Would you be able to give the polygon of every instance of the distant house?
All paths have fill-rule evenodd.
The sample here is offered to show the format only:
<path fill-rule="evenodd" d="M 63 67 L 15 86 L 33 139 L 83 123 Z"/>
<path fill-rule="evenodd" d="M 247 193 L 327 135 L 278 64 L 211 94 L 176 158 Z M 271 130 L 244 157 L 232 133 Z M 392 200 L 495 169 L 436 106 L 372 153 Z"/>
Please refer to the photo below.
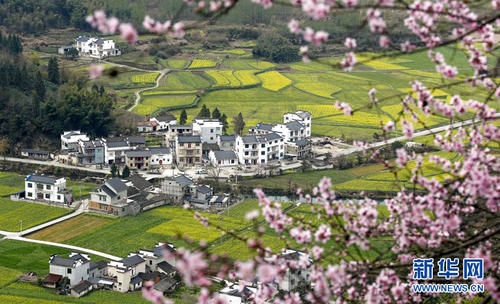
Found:
<path fill-rule="evenodd" d="M 127 142 L 128 142 L 130 147 L 137 149 L 146 147 L 146 141 L 145 137 L 135 137 L 131 136 L 127 138 Z"/>
<path fill-rule="evenodd" d="M 94 278 L 99 278 L 107 276 L 107 264 L 109 264 L 105 261 L 101 260 L 102 261 L 94 262 L 91 261 L 89 267 L 89 279 Z"/>
<path fill-rule="evenodd" d="M 93 286 L 89 281 L 85 280 L 83 280 L 76 285 L 71 288 L 71 296 L 79 298 L 80 297 L 88 293 L 92 290 Z"/>
<path fill-rule="evenodd" d="M 199 135 L 201 139 L 202 143 L 214 144 L 217 143 L 217 136 L 221 136 L 222 134 L 223 125 L 219 120 L 215 119 L 200 118 L 193 120 L 192 125 L 193 135 Z"/>
<path fill-rule="evenodd" d="M 120 164 L 125 162 L 125 152 L 130 150 L 133 148 L 129 144 L 126 138 L 103 138 L 102 141 L 104 145 L 105 154 L 104 155 L 104 160 L 106 164 L 111 164 L 116 163 Z"/>
<path fill-rule="evenodd" d="M 249 134 L 256 135 L 262 134 L 266 134 L 271 132 L 274 130 L 272 130 L 274 126 L 271 124 L 266 124 L 261 122 L 256 125 L 257 126 L 252 126 L 248 128 Z"/>
<path fill-rule="evenodd" d="M 185 196 L 190 194 L 190 190 L 189 186 L 194 184 L 193 180 L 187 176 L 183 175 L 178 175 L 172 178 L 167 178 L 163 180 L 162 187 L 162 192 L 166 194 L 172 201 L 177 202 L 183 202 Z"/>
<path fill-rule="evenodd" d="M 240 283 L 226 282 L 225 287 L 217 292 L 220 298 L 222 298 L 226 303 L 231 304 L 235 304 L 252 303 L 256 293 L 257 289 L 252 287 L 245 286 L 242 290 L 240 287 Z"/>
<path fill-rule="evenodd" d="M 141 133 L 146 133 L 156 131 L 158 126 L 157 122 L 153 121 L 142 121 L 137 123 L 137 131 Z"/>
<path fill-rule="evenodd" d="M 266 164 L 270 161 L 283 159 L 284 155 L 284 141 L 283 137 L 274 132 L 257 135 L 251 135 L 237 136 L 235 146 L 235 151 L 241 164 L 250 165 L 259 165 Z"/>
<path fill-rule="evenodd" d="M 192 166 L 195 165 L 201 165 L 202 159 L 202 151 L 201 136 L 177 136 L 176 145 L 176 160 L 178 165 Z"/>
<path fill-rule="evenodd" d="M 300 123 L 300 124 L 304 126 L 305 130 L 304 136 L 306 137 L 310 137 L 311 135 L 312 121 L 312 114 L 306 111 L 299 110 L 292 113 L 285 113 L 283 117 L 284 124 L 286 124 L 292 121 L 296 121 Z"/>
<path fill-rule="evenodd" d="M 103 142 L 100 140 L 89 140 L 87 141 L 79 140 L 79 153 L 77 154 L 78 158 L 78 163 L 84 165 L 103 164 L 105 160 L 105 148 Z"/>
<path fill-rule="evenodd" d="M 310 267 L 300 267 L 295 269 L 288 266 L 286 272 L 282 279 L 278 285 L 280 290 L 288 291 L 292 291 L 305 286 L 309 286 L 311 282 L 311 271 Z M 282 261 L 291 260 L 299 262 L 299 258 L 300 259 L 305 257 L 305 253 L 295 250 L 291 249 L 287 249 L 281 254 L 280 259 Z"/>
<path fill-rule="evenodd" d="M 152 148 L 150 149 L 151 153 L 151 166 L 158 166 L 171 165 L 173 161 L 172 160 L 173 156 L 171 152 L 170 148 Z"/>
<path fill-rule="evenodd" d="M 145 170 L 149 169 L 151 163 L 152 153 L 150 150 L 131 150 L 133 151 L 129 151 L 125 152 L 125 157 L 126 165 L 131 169 L 141 169 Z"/>
<path fill-rule="evenodd" d="M 175 291 L 179 284 L 179 282 L 171 277 L 167 276 L 166 277 L 162 279 L 154 285 L 153 284 L 153 289 L 158 291 L 162 293 L 165 296 L 174 291 Z"/>
<path fill-rule="evenodd" d="M 191 125 L 182 125 L 172 124 L 174 125 L 170 125 L 165 136 L 165 145 L 168 146 L 172 143 L 175 143 L 177 137 L 179 136 L 188 135 L 192 135 L 193 129 Z"/>
<path fill-rule="evenodd" d="M 76 285 L 80 282 L 84 280 L 88 280 L 89 276 L 90 259 L 87 255 L 79 253 L 70 253 L 69 258 L 65 258 L 57 255 L 52 255 L 49 260 L 49 274 L 59 275 L 65 277 L 69 279 L 69 283 L 72 287 Z"/>
<path fill-rule="evenodd" d="M 295 156 L 299 159 L 304 159 L 310 157 L 312 152 L 312 146 L 311 141 L 305 138 L 296 141 L 287 143 L 285 149 L 286 149 L 286 153 L 290 155 Z"/>
<path fill-rule="evenodd" d="M 213 166 L 224 167 L 237 166 L 238 164 L 238 158 L 234 151 L 211 151 L 209 155 L 209 158 Z"/>
<path fill-rule="evenodd" d="M 121 55 L 121 51 L 116 48 L 114 40 L 106 39 L 95 37 L 79 36 L 75 42 L 75 47 L 78 51 L 80 56 L 84 56 L 89 57 L 101 59 L 106 57 L 117 56 Z"/>
<path fill-rule="evenodd" d="M 42 280 L 42 284 L 44 287 L 51 288 L 57 288 L 59 284 L 63 277 L 62 275 L 54 274 L 50 273 Z"/>
<path fill-rule="evenodd" d="M 157 130 L 160 131 L 168 130 L 169 126 L 175 125 L 177 121 L 174 115 L 168 113 L 161 116 L 153 117 L 148 120 L 157 124 Z"/>
<path fill-rule="evenodd" d="M 174 276 L 177 271 L 175 268 L 176 260 L 173 258 L 168 258 L 164 255 L 168 252 L 175 253 L 176 249 L 173 244 L 159 242 L 154 248 L 150 249 L 140 249 L 137 254 L 143 258 L 146 262 L 146 270 L 151 272 L 158 271 L 170 276 Z"/>
<path fill-rule="evenodd" d="M 217 141 L 218 146 L 221 151 L 233 151 L 235 147 L 235 143 L 236 137 L 235 135 L 220 135 L 222 136 L 218 136 Z"/>
<path fill-rule="evenodd" d="M 82 132 L 78 130 L 76 131 L 66 131 L 62 134 L 60 138 L 61 142 L 61 150 L 78 151 L 78 142 L 81 141 L 88 141 L 91 139 L 84 133 L 80 133 Z"/>
<path fill-rule="evenodd" d="M 113 287 L 113 289 L 120 292 L 124 292 L 133 291 L 142 288 L 142 279 L 136 278 L 141 272 L 144 273 L 146 272 L 146 262 L 143 258 L 136 254 L 132 254 L 120 261 L 111 261 L 108 265 L 108 275 L 114 279 L 116 283 Z"/>
<path fill-rule="evenodd" d="M 62 203 L 60 204 L 70 203 L 73 201 L 72 190 L 66 188 L 66 178 L 60 178 L 58 179 L 51 177 L 32 174 L 26 177 L 25 182 L 25 198 L 29 200 L 35 200 L 45 202 Z"/>
<path fill-rule="evenodd" d="M 64 45 L 66 46 L 62 46 L 58 48 L 58 54 L 63 55 L 65 55 L 70 50 L 75 47 L 72 46 L 74 45 Z"/>
<path fill-rule="evenodd" d="M 91 197 L 88 203 L 88 209 L 92 211 L 119 216 L 127 215 L 129 211 L 127 201 L 127 185 L 118 178 L 113 178 L 105 181 L 105 183 L 92 192 L 90 192 Z"/>
<path fill-rule="evenodd" d="M 31 159 L 42 160 L 46 160 L 50 159 L 50 153 L 46 151 L 37 150 L 33 149 L 22 149 L 21 152 L 21 156 L 26 157 Z"/>

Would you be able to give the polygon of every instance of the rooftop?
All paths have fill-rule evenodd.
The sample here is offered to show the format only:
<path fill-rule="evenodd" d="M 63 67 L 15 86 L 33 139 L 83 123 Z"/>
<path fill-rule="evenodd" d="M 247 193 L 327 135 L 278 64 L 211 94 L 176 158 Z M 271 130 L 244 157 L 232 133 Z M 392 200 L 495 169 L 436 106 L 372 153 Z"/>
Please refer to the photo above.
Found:
<path fill-rule="evenodd" d="M 124 191 L 128 188 L 127 187 L 124 182 L 121 181 L 121 179 L 114 177 L 116 178 L 113 178 L 106 180 L 106 184 L 108 185 L 116 191 L 114 192 L 119 192 Z"/>
<path fill-rule="evenodd" d="M 150 150 L 152 155 L 159 154 L 169 154 L 171 153 L 170 148 L 151 148 Z"/>
<path fill-rule="evenodd" d="M 220 140 L 223 141 L 235 141 L 236 137 L 235 135 L 222 135 L 221 137 L 220 135 Z"/>
<path fill-rule="evenodd" d="M 126 180 L 131 181 L 133 185 L 140 190 L 143 190 L 153 185 L 148 181 L 139 175 L 136 174 L 131 176 Z"/>
<path fill-rule="evenodd" d="M 294 120 L 286 123 L 285 124 L 285 125 L 288 129 L 293 131 L 297 131 L 304 127 L 300 122 Z"/>
<path fill-rule="evenodd" d="M 187 135 L 185 136 L 179 136 L 177 137 L 177 141 L 180 143 L 201 143 L 201 137 L 199 136 L 195 136 Z"/>
<path fill-rule="evenodd" d="M 89 281 L 85 280 L 84 280 L 82 281 L 81 281 L 76 285 L 72 287 L 72 290 L 78 293 L 81 293 L 89 289 L 92 285 Z"/>
<path fill-rule="evenodd" d="M 38 150 L 32 149 L 22 149 L 21 152 L 36 154 L 41 154 L 48 155 L 49 153 L 50 152 Z"/>
<path fill-rule="evenodd" d="M 26 181 L 30 181 L 38 183 L 49 184 L 55 184 L 57 180 L 56 178 L 31 174 L 27 176 Z"/>
<path fill-rule="evenodd" d="M 126 157 L 148 157 L 152 155 L 152 152 L 149 150 L 135 150 L 131 151 L 126 151 L 125 153 Z"/>
<path fill-rule="evenodd" d="M 145 261 L 143 258 L 138 255 L 134 255 L 123 259 L 122 262 L 125 265 L 123 266 L 129 267 L 134 266 Z"/>
<path fill-rule="evenodd" d="M 174 178 L 175 181 L 182 186 L 184 186 L 188 185 L 193 184 L 193 181 L 191 179 L 184 175 L 179 175 Z"/>
<path fill-rule="evenodd" d="M 197 191 L 202 193 L 205 194 L 210 193 L 211 191 L 211 190 L 208 186 L 204 185 L 201 185 L 197 187 Z"/>
<path fill-rule="evenodd" d="M 214 155 L 217 160 L 228 159 L 235 159 L 237 158 L 235 152 L 233 151 L 214 151 Z"/>

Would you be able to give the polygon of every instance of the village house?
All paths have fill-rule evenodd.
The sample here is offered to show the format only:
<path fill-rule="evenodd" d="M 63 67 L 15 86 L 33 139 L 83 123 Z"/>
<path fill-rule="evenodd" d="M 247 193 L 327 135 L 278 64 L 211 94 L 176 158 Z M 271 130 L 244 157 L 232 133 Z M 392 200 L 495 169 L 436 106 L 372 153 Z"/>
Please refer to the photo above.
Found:
<path fill-rule="evenodd" d="M 95 37 L 79 36 L 75 42 L 75 47 L 78 51 L 80 56 L 84 56 L 89 57 L 101 59 L 106 57 L 117 56 L 121 55 L 121 51 L 116 48 L 114 40 L 106 39 Z"/>
<path fill-rule="evenodd" d="M 157 130 L 157 128 L 158 124 L 154 121 L 141 121 L 137 123 L 137 131 L 140 133 L 147 133 L 152 132 Z"/>
<path fill-rule="evenodd" d="M 190 194 L 190 190 L 189 186 L 195 183 L 192 179 L 185 175 L 178 175 L 171 178 L 165 178 L 162 182 L 162 192 L 166 194 L 170 199 L 171 201 L 176 202 L 183 202 L 185 196 Z"/>
<path fill-rule="evenodd" d="M 109 262 L 108 267 L 108 276 L 112 277 L 116 282 L 113 288 L 116 291 L 123 292 L 134 291 L 142 288 L 142 279 L 136 277 L 141 273 L 146 273 L 146 262 L 143 258 L 136 254 L 131 254 L 126 258 L 125 258 L 120 261 L 113 261 Z"/>
<path fill-rule="evenodd" d="M 80 297 L 85 295 L 91 291 L 92 291 L 93 287 L 92 283 L 86 280 L 83 280 L 76 285 L 71 288 L 71 296 L 79 298 Z"/>
<path fill-rule="evenodd" d="M 102 141 L 104 145 L 105 154 L 104 155 L 105 160 L 104 160 L 106 164 L 110 165 L 114 163 L 120 164 L 125 162 L 125 155 L 126 151 L 128 151 L 132 149 L 128 143 L 126 138 L 103 138 Z"/>
<path fill-rule="evenodd" d="M 235 144 L 236 136 L 234 135 L 220 135 L 222 136 L 218 136 L 217 141 L 218 146 L 221 151 L 233 151 L 235 148 Z"/>
<path fill-rule="evenodd" d="M 278 284 L 279 289 L 287 292 L 295 290 L 298 288 L 303 287 L 310 285 L 310 267 L 305 268 L 303 267 L 296 269 L 288 266 L 282 280 Z M 287 249 L 280 255 L 280 260 L 289 260 L 298 261 L 302 258 L 306 258 L 306 256 L 303 252 L 291 249 Z"/>
<path fill-rule="evenodd" d="M 176 157 L 177 165 L 188 166 L 201 165 L 202 159 L 202 147 L 201 140 L 200 136 L 178 136 L 176 140 Z"/>
<path fill-rule="evenodd" d="M 242 289 L 240 288 L 240 284 L 233 282 L 225 281 L 225 287 L 217 292 L 220 298 L 224 300 L 228 304 L 235 304 L 252 303 L 257 290 L 255 287 L 246 286 Z"/>
<path fill-rule="evenodd" d="M 176 249 L 174 245 L 170 243 L 165 243 L 159 242 L 154 248 L 150 249 L 140 249 L 137 254 L 143 258 L 146 262 L 146 272 L 154 272 L 156 271 L 161 272 L 169 276 L 173 277 L 177 271 L 175 268 L 176 262 L 175 258 L 168 258 L 164 255 L 168 252 L 175 253 Z"/>
<path fill-rule="evenodd" d="M 226 167 L 237 166 L 238 164 L 238 158 L 234 151 L 211 151 L 209 155 L 210 162 L 211 162 L 213 166 L 218 167 Z"/>
<path fill-rule="evenodd" d="M 284 155 L 284 139 L 275 132 L 258 135 L 251 135 L 237 136 L 235 147 L 235 151 L 241 164 L 250 165 L 257 165 L 266 164 L 270 161 L 283 159 Z"/>
<path fill-rule="evenodd" d="M 302 124 L 305 128 L 305 132 L 304 136 L 306 137 L 310 137 L 311 135 L 312 121 L 312 114 L 306 111 L 299 110 L 292 113 L 285 113 L 284 116 L 284 124 L 286 124 L 292 121 L 296 121 Z"/>
<path fill-rule="evenodd" d="M 21 152 L 21 156 L 24 157 L 31 159 L 42 160 L 47 160 L 51 158 L 50 152 L 32 149 L 22 149 Z"/>
<path fill-rule="evenodd" d="M 248 128 L 249 134 L 256 135 L 262 134 L 266 134 L 272 132 L 274 126 L 271 124 L 267 124 L 260 122 L 255 126 L 251 126 Z"/>
<path fill-rule="evenodd" d="M 294 142 L 290 142 L 285 145 L 285 151 L 287 155 L 291 155 L 292 156 L 297 157 L 297 159 L 304 159 L 309 158 L 312 154 L 312 144 L 310 140 L 305 138 L 303 138 Z"/>
<path fill-rule="evenodd" d="M 152 148 L 150 149 L 151 153 L 151 161 L 150 166 L 153 167 L 161 167 L 167 165 L 171 165 L 173 161 L 173 157 L 170 148 Z"/>
<path fill-rule="evenodd" d="M 221 136 L 222 134 L 223 125 L 219 120 L 215 119 L 199 118 L 192 121 L 192 127 L 193 135 L 199 135 L 201 139 L 202 143 L 214 144 L 217 143 L 217 136 Z"/>
<path fill-rule="evenodd" d="M 81 133 L 78 129 L 77 131 L 66 131 L 60 136 L 61 144 L 61 151 L 67 150 L 76 152 L 78 149 L 79 145 L 79 141 L 89 141 L 90 139 L 85 133 Z"/>
<path fill-rule="evenodd" d="M 139 169 L 148 170 L 149 168 L 151 163 L 152 153 L 150 150 L 134 150 L 130 151 L 126 151 L 125 154 L 125 161 L 127 166 L 131 169 L 136 169 L 141 170 Z"/>
<path fill-rule="evenodd" d="M 132 149 L 136 149 L 145 148 L 146 146 L 146 141 L 145 137 L 141 137 L 131 136 L 126 138 L 129 145 Z"/>
<path fill-rule="evenodd" d="M 286 143 L 295 142 L 299 140 L 307 137 L 306 135 L 307 131 L 305 126 L 301 123 L 299 121 L 293 120 L 283 124 L 278 124 L 272 128 L 273 131 L 278 133 L 279 134 L 284 138 Z"/>
<path fill-rule="evenodd" d="M 129 214 L 127 199 L 127 185 L 118 178 L 112 178 L 105 181 L 105 183 L 92 192 L 90 192 L 90 199 L 88 203 L 88 209 L 91 211 L 118 216 L 123 216 Z"/>
<path fill-rule="evenodd" d="M 175 125 L 170 125 L 165 134 L 165 144 L 166 146 L 170 146 L 171 144 L 175 144 L 176 140 L 178 136 L 188 135 L 192 135 L 193 130 L 192 129 L 192 125 L 179 125 L 173 124 Z"/>
<path fill-rule="evenodd" d="M 79 151 L 77 155 L 79 164 L 84 165 L 104 164 L 105 158 L 105 148 L 103 142 L 100 140 L 91 140 L 85 141 L 79 140 L 78 145 L 79 143 Z"/>
<path fill-rule="evenodd" d="M 164 131 L 168 130 L 169 126 L 175 125 L 177 121 L 174 115 L 168 113 L 161 116 L 153 117 L 152 117 L 148 120 L 157 124 L 157 130 L 160 131 Z"/>
<path fill-rule="evenodd" d="M 58 179 L 51 177 L 31 174 L 26 177 L 25 182 L 25 194 L 24 198 L 30 200 L 34 200 L 44 202 L 66 204 L 73 202 L 72 190 L 66 188 L 66 178 L 58 178 Z"/>
<path fill-rule="evenodd" d="M 73 252 L 66 258 L 56 255 L 52 255 L 49 260 L 49 277 L 51 274 L 55 275 L 59 275 L 64 278 L 65 277 L 69 279 L 69 283 L 72 287 L 76 285 L 80 282 L 84 280 L 88 280 L 89 276 L 90 259 L 87 255 Z"/>

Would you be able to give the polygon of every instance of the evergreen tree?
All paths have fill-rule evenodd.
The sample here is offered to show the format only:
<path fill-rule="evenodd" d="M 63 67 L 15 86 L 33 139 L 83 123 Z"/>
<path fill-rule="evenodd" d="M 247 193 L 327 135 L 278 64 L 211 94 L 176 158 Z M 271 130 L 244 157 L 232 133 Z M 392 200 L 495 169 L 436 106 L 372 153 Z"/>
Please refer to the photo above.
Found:
<path fill-rule="evenodd" d="M 46 90 L 44 82 L 41 74 L 40 71 L 37 71 L 35 75 L 34 84 L 34 88 L 37 95 L 43 100 L 45 97 Z"/>
<path fill-rule="evenodd" d="M 35 92 L 35 94 L 33 94 L 33 103 L 32 107 L 33 111 L 33 114 L 35 118 L 39 117 L 40 113 L 40 110 L 42 98 Z"/>
<path fill-rule="evenodd" d="M 243 130 L 245 126 L 245 123 L 241 111 L 238 115 L 233 118 L 233 126 L 235 134 L 240 135 L 241 135 Z"/>
<path fill-rule="evenodd" d="M 128 178 L 130 175 L 130 168 L 129 170 L 128 166 L 125 166 L 122 172 L 122 176 L 120 177 L 124 178 Z"/>
<path fill-rule="evenodd" d="M 221 115 L 220 120 L 223 126 L 223 134 L 227 134 L 228 123 L 226 114 L 222 114 L 222 117 Z"/>
<path fill-rule="evenodd" d="M 116 177 L 117 175 L 118 170 L 116 165 L 114 162 L 111 166 L 111 173 L 112 177 Z"/>
<path fill-rule="evenodd" d="M 48 65 L 48 80 L 53 83 L 58 84 L 59 84 L 59 71 L 57 58 L 53 57 L 52 56 L 49 60 Z"/>
<path fill-rule="evenodd" d="M 221 114 L 219 110 L 217 109 L 219 108 L 215 108 L 212 113 L 212 118 L 215 119 L 219 119 L 221 118 Z"/>
<path fill-rule="evenodd" d="M 210 118 L 211 114 L 209 109 L 207 108 L 205 104 L 204 104 L 197 117 L 200 118 Z"/>
<path fill-rule="evenodd" d="M 182 125 L 186 124 L 187 120 L 187 114 L 185 109 L 183 109 L 179 118 L 179 124 Z"/>

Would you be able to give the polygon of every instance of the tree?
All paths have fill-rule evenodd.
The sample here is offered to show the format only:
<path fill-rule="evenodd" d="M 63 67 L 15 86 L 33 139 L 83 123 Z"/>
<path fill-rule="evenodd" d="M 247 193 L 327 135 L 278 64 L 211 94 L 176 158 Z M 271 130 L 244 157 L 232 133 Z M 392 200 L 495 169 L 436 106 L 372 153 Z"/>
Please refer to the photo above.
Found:
<path fill-rule="evenodd" d="M 227 134 L 228 123 L 226 114 L 222 114 L 222 116 L 220 118 L 220 122 L 222 123 L 223 127 L 223 133 L 224 135 Z"/>
<path fill-rule="evenodd" d="M 255 57 L 262 57 L 275 62 L 291 62 L 300 59 L 298 52 L 298 48 L 292 45 L 289 40 L 282 36 L 276 33 L 270 33 L 261 36 L 258 40 L 256 46 L 253 48 L 252 53 Z"/>
<path fill-rule="evenodd" d="M 77 49 L 75 48 L 70 48 L 65 54 L 65 56 L 71 58 L 69 59 L 74 60 L 78 57 L 79 53 Z"/>
<path fill-rule="evenodd" d="M 39 70 L 38 72 L 37 70 L 36 75 L 34 78 L 34 83 L 35 93 L 43 100 L 45 97 L 46 89 L 43 78 Z"/>
<path fill-rule="evenodd" d="M 245 122 L 243 118 L 241 111 L 238 115 L 233 118 L 233 129 L 236 135 L 241 135 L 243 130 L 245 126 Z"/>
<path fill-rule="evenodd" d="M 221 114 L 218 109 L 217 107 L 213 110 L 212 114 L 212 118 L 215 119 L 220 119 L 221 115 Z"/>
<path fill-rule="evenodd" d="M 122 176 L 120 177 L 124 178 L 128 178 L 130 175 L 130 168 L 129 170 L 128 166 L 127 167 L 126 165 L 122 171 Z"/>
<path fill-rule="evenodd" d="M 210 118 L 211 114 L 209 109 L 207 108 L 205 104 L 204 104 L 197 117 L 200 118 Z"/>
<path fill-rule="evenodd" d="M 187 114 L 185 109 L 184 108 L 180 115 L 179 120 L 179 124 L 181 125 L 185 125 L 187 121 Z"/>
<path fill-rule="evenodd" d="M 115 163 L 113 162 L 111 166 L 111 173 L 112 177 L 116 177 L 118 172 L 118 169 Z"/>
<path fill-rule="evenodd" d="M 48 62 L 48 80 L 53 83 L 55 84 L 59 84 L 59 71 L 58 62 L 56 57 L 50 57 L 49 61 Z"/>
<path fill-rule="evenodd" d="M 7 138 L 1 138 L 0 141 L 0 155 L 2 155 L 4 159 L 3 160 L 2 170 L 5 170 L 6 161 L 5 161 L 7 154 L 7 153 L 9 149 L 9 144 Z"/>

